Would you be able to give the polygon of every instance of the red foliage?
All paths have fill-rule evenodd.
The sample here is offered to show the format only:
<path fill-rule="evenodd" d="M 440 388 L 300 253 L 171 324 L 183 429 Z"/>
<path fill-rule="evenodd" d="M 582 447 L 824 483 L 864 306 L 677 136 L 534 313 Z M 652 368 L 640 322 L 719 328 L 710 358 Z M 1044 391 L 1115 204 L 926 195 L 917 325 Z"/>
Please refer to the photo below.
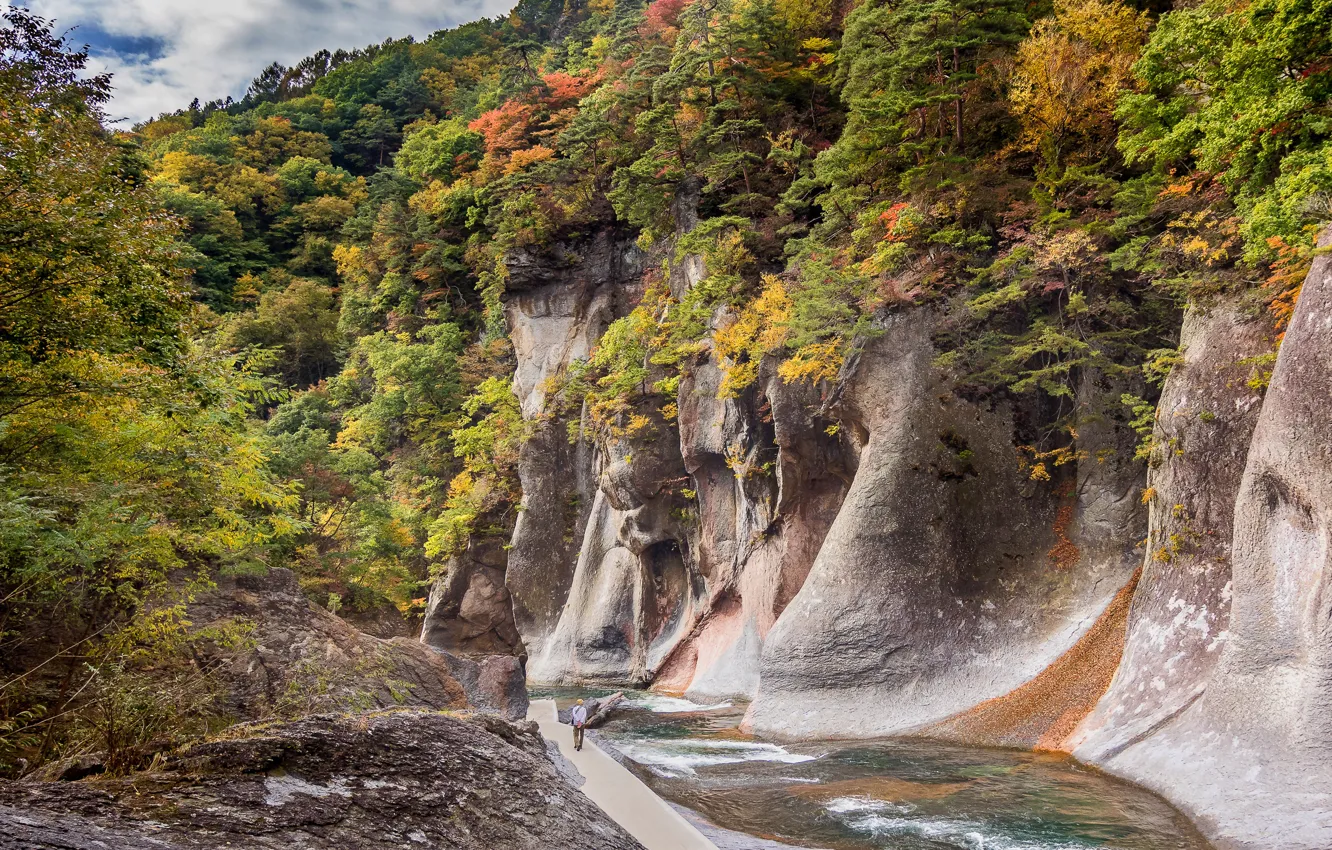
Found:
<path fill-rule="evenodd" d="M 558 71 L 542 75 L 542 79 L 549 91 L 547 101 L 554 105 L 570 101 L 576 101 L 587 95 L 600 81 L 602 77 L 602 71 L 586 76 L 576 76 L 564 72 Z"/>
<path fill-rule="evenodd" d="M 514 151 L 527 146 L 526 136 L 532 115 L 532 106 L 511 99 L 496 109 L 490 110 L 468 124 L 469 129 L 482 135 L 488 153 L 494 154 Z"/>
<path fill-rule="evenodd" d="M 673 34 L 678 25 L 680 15 L 690 0 L 653 0 L 644 13 L 645 20 L 639 31 L 642 35 L 648 37 Z"/>
<path fill-rule="evenodd" d="M 901 241 L 894 233 L 897 226 L 901 213 L 910 207 L 908 203 L 900 202 L 895 204 L 886 211 L 880 214 L 880 220 L 885 229 L 885 234 L 884 239 L 887 241 Z"/>

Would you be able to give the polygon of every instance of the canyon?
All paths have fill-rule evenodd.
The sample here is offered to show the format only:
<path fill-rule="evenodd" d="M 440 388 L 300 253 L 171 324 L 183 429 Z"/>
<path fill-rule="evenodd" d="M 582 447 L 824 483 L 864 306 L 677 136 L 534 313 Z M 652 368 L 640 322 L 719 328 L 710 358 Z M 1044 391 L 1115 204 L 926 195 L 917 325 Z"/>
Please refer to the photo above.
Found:
<path fill-rule="evenodd" d="M 551 260 L 562 252 L 516 257 L 504 306 L 517 360 L 513 386 L 531 431 L 518 464 L 524 501 L 508 541 L 477 542 L 451 561 L 432 592 L 423 641 L 455 653 L 507 651 L 524 659 L 530 685 L 642 685 L 700 700 L 735 697 L 751 701 L 743 727 L 763 737 L 792 740 L 913 735 L 966 743 L 1061 751 L 1158 792 L 1187 812 L 1219 848 L 1319 848 L 1332 845 L 1332 776 L 1324 756 L 1332 744 L 1328 526 L 1332 453 L 1325 431 L 1332 403 L 1332 257 L 1314 262 L 1265 390 L 1253 366 L 1275 343 L 1269 318 L 1233 297 L 1189 305 L 1181 333 L 1179 358 L 1165 382 L 1144 464 L 1119 397 L 1136 389 L 1113 375 L 1085 374 L 1077 388 L 1078 450 L 1047 462 L 1037 452 L 1051 411 L 1013 397 L 968 394 L 939 365 L 933 336 L 948 317 L 923 306 L 886 310 L 836 380 L 820 386 L 782 380 L 766 357 L 753 386 L 731 398 L 720 392 L 723 367 L 710 352 L 697 358 L 680 382 L 675 420 L 645 409 L 650 426 L 637 433 L 592 433 L 584 411 L 547 409 L 551 380 L 592 351 L 607 326 L 638 303 L 649 258 L 609 229 L 577 246 L 577 263 Z M 700 257 L 673 264 L 668 284 L 678 296 L 706 274 Z"/>

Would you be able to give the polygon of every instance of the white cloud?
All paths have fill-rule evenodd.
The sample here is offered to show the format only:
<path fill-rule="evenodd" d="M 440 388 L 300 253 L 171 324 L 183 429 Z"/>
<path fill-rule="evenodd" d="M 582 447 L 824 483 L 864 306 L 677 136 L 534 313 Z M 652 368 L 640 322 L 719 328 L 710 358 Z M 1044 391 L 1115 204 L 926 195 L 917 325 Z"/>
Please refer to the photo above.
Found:
<path fill-rule="evenodd" d="M 243 94 L 249 82 L 273 60 L 290 65 L 321 49 L 349 49 L 410 35 L 420 40 L 435 31 L 486 16 L 506 13 L 513 0 L 27 0 L 21 3 L 44 17 L 56 19 L 59 31 L 77 26 L 71 41 L 93 44 L 92 70 L 112 72 L 115 92 L 108 114 L 134 122 L 185 106 L 196 96 L 202 101 Z"/>

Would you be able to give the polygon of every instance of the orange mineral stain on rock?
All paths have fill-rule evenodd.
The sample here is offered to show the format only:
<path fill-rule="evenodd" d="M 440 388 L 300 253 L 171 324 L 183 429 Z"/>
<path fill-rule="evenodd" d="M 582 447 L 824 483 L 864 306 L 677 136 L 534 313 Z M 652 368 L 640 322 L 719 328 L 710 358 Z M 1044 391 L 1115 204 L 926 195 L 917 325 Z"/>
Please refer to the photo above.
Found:
<path fill-rule="evenodd" d="M 969 744 L 1028 748 L 1066 752 L 1071 751 L 1068 740 L 1078 725 L 1091 711 L 1110 685 L 1123 653 L 1129 608 L 1141 571 L 1137 570 L 1117 594 L 1096 622 L 1078 642 L 1033 679 L 1008 694 L 986 701 L 966 711 L 920 730 L 922 734 Z"/>
<path fill-rule="evenodd" d="M 698 651 L 691 640 L 686 640 L 677 645 L 658 670 L 651 686 L 653 692 L 675 695 L 683 695 L 694 678 L 698 663 Z"/>

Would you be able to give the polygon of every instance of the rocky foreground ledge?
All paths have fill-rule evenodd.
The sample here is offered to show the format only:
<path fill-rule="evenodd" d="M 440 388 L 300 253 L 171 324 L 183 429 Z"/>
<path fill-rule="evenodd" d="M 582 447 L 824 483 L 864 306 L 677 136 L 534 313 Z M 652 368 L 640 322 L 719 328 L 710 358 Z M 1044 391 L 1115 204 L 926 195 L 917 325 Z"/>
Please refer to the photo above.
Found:
<path fill-rule="evenodd" d="M 338 848 L 342 850 L 449 847 L 464 850 L 513 850 L 575 847 L 590 850 L 642 850 L 638 844 L 556 771 L 533 724 L 512 724 L 490 715 L 403 710 L 347 716 L 320 715 L 288 723 L 234 727 L 224 738 L 201 743 L 160 759 L 151 769 L 120 778 L 94 778 L 76 782 L 0 782 L 0 847 L 4 850 L 171 850 L 175 848 Z"/>

